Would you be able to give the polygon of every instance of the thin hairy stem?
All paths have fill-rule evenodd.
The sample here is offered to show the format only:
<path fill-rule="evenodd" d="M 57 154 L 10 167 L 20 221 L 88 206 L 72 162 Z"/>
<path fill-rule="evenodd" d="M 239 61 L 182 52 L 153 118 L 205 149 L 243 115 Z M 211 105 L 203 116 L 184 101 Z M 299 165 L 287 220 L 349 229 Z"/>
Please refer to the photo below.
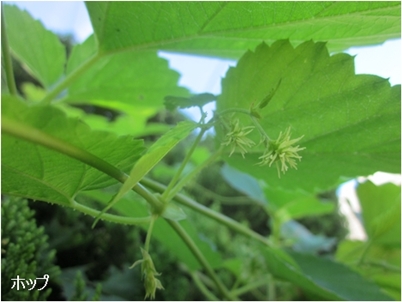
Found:
<path fill-rule="evenodd" d="M 192 183 L 191 185 L 191 189 L 193 189 L 197 191 L 198 192 L 210 197 L 211 198 L 218 201 L 223 204 L 242 205 L 261 205 L 258 201 L 246 196 L 223 196 L 214 192 L 203 186 L 197 183 Z"/>
<path fill-rule="evenodd" d="M 208 274 L 212 279 L 216 285 L 219 290 L 226 299 L 231 300 L 238 300 L 238 298 L 230 293 L 223 283 L 220 280 L 202 253 L 192 239 L 186 232 L 178 222 L 167 219 L 166 220 L 181 238 L 186 244 L 193 254 L 204 268 Z"/>
<path fill-rule="evenodd" d="M 152 220 L 152 216 L 136 218 L 131 217 L 127 217 L 110 214 L 106 213 L 102 215 L 101 219 L 106 220 L 112 222 L 129 225 L 134 225 L 147 224 L 151 222 Z M 95 217 L 101 212 L 78 203 L 75 203 L 72 207 L 72 208 L 81 212 L 89 215 Z"/>
<path fill-rule="evenodd" d="M 177 194 L 174 196 L 174 200 L 183 205 L 188 207 L 197 212 L 218 222 L 226 226 L 234 231 L 244 235 L 245 236 L 251 238 L 260 242 L 268 246 L 273 246 L 269 239 L 255 232 L 236 221 L 220 213 L 214 211 L 200 204 L 188 197 L 182 194 Z M 140 183 L 149 188 L 158 192 L 163 192 L 167 188 L 163 185 L 147 178 L 143 178 Z"/>
<path fill-rule="evenodd" d="M 259 280 L 253 280 L 252 282 L 248 282 L 245 286 L 240 287 L 234 290 L 232 290 L 232 293 L 236 295 L 241 295 L 246 293 L 256 288 L 263 286 L 265 286 L 267 283 L 268 282 L 266 278 L 263 278 Z"/>
<path fill-rule="evenodd" d="M 151 240 L 154 225 L 156 220 L 157 220 L 158 216 L 156 215 L 152 215 L 152 218 L 147 232 L 145 244 L 145 251 L 149 252 L 150 238 Z"/>
<path fill-rule="evenodd" d="M 219 301 L 219 298 L 216 297 L 204 284 L 199 277 L 197 272 L 191 272 L 190 274 L 194 282 L 197 287 L 204 295 L 208 300 L 213 301 Z"/>
<path fill-rule="evenodd" d="M 184 176 L 181 180 L 169 193 L 167 197 L 166 196 L 167 201 L 170 201 L 191 179 L 207 166 L 212 163 L 218 159 L 222 152 L 223 148 L 222 147 L 217 151 L 205 161 L 201 164 L 197 166 L 188 174 Z"/>
<path fill-rule="evenodd" d="M 190 149 L 187 153 L 178 170 L 175 174 L 173 178 L 170 182 L 167 188 L 163 193 L 162 196 L 162 200 L 163 198 L 164 202 L 168 202 L 170 200 L 166 198 L 170 195 L 169 194 L 176 184 L 180 177 L 182 172 L 189 161 L 194 151 L 198 145 L 201 140 L 202 137 L 207 129 L 201 129 L 201 130 L 193 144 Z"/>

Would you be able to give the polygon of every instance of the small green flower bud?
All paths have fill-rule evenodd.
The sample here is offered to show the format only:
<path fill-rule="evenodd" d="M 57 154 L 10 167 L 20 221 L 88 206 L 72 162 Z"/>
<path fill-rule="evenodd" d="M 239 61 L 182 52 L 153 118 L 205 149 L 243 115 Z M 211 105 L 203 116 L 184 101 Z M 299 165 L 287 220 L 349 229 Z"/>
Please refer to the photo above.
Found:
<path fill-rule="evenodd" d="M 251 147 L 256 144 L 250 139 L 246 137 L 254 128 L 253 126 L 241 127 L 237 118 L 236 120 L 232 121 L 230 127 L 230 131 L 226 135 L 226 140 L 221 144 L 223 145 L 232 147 L 231 151 L 229 155 L 230 157 L 234 152 L 238 148 L 244 159 L 244 153 L 247 153 L 247 148 Z"/>
<path fill-rule="evenodd" d="M 261 160 L 258 164 L 262 166 L 267 165 L 271 166 L 275 161 L 278 173 L 278 177 L 280 178 L 280 172 L 285 173 L 288 169 L 287 163 L 291 168 L 297 169 L 296 164 L 296 158 L 300 161 L 302 157 L 296 153 L 306 148 L 295 147 L 291 146 L 304 137 L 302 136 L 296 139 L 290 140 L 290 126 L 282 136 L 282 132 L 280 132 L 278 139 L 274 141 L 270 141 L 267 148 L 264 153 L 260 158 Z M 279 162 L 281 163 L 281 167 L 279 169 Z"/>

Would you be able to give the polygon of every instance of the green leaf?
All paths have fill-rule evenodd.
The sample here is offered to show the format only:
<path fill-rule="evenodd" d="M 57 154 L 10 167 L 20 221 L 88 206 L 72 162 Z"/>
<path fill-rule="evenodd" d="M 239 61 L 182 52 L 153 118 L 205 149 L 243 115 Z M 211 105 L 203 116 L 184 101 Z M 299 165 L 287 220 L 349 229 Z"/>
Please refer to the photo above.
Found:
<path fill-rule="evenodd" d="M 301 189 L 311 193 L 334 187 L 345 179 L 381 171 L 400 173 L 401 132 L 400 97 L 400 85 L 390 87 L 388 80 L 375 76 L 354 74 L 353 57 L 345 54 L 329 55 L 324 43 L 306 42 L 294 49 L 287 40 L 281 40 L 268 47 L 265 43 L 260 44 L 254 52 L 248 51 L 240 60 L 235 68 L 230 68 L 222 84 L 222 93 L 217 102 L 217 112 L 232 108 L 249 109 L 251 103 L 261 99 L 266 95 L 267 87 L 273 87 L 282 79 L 279 87 L 269 105 L 260 111 L 262 127 L 272 139 L 276 139 L 280 133 L 291 127 L 291 139 L 303 136 L 297 144 L 306 149 L 299 152 L 302 157 L 296 169 L 290 169 L 279 179 L 275 167 L 256 165 L 264 150 L 263 143 L 251 150 L 244 161 L 239 153 L 225 159 L 232 166 L 257 178 L 262 179 L 272 188 Z M 245 126 L 250 123 L 250 118 L 243 114 L 238 114 L 233 118 L 238 118 Z M 260 139 L 256 130 L 248 136 L 257 143 Z M 217 143 L 222 143 L 222 130 L 218 128 Z"/>
<path fill-rule="evenodd" d="M 171 94 L 182 95 L 186 96 L 188 93 L 186 89 L 177 87 L 179 76 L 177 72 L 169 69 L 168 64 L 166 60 L 158 57 L 156 52 L 125 52 L 123 53 L 118 53 L 100 58 L 79 77 L 68 89 L 68 95 L 63 99 L 67 102 L 77 104 L 92 104 L 122 112 L 129 115 L 146 118 L 152 116 L 159 110 L 163 108 L 163 99 L 166 95 Z M 96 53 L 96 45 L 93 35 L 83 43 L 74 47 L 67 66 L 67 74 L 71 73 L 90 57 Z"/>
<path fill-rule="evenodd" d="M 394 248 L 381 245 L 375 243 L 370 245 L 369 249 L 367 249 L 368 242 L 362 241 L 358 241 L 344 240 L 338 244 L 338 248 L 336 252 L 336 258 L 337 260 L 349 265 L 355 265 L 359 263 L 364 254 L 364 262 L 369 263 L 380 262 L 380 261 L 390 266 L 401 267 L 401 250 L 400 246 Z"/>
<path fill-rule="evenodd" d="M 392 248 L 368 242 L 343 240 L 338 246 L 336 253 L 336 259 L 352 267 L 362 275 L 374 281 L 388 294 L 396 300 L 400 300 L 401 296 L 401 254 L 400 243 L 398 247 Z"/>
<path fill-rule="evenodd" d="M 295 253 L 285 254 L 282 250 L 274 249 L 266 249 L 262 251 L 271 272 L 274 276 L 291 282 L 300 287 L 308 293 L 318 296 L 319 299 L 332 300 L 390 300 L 390 297 L 382 293 L 378 287 L 373 283 L 365 279 L 358 274 L 342 264 L 326 259 L 310 255 Z"/>
<path fill-rule="evenodd" d="M 165 209 L 162 215 L 162 217 L 166 218 L 171 220 L 178 221 L 185 219 L 186 219 L 187 215 L 185 213 L 182 208 L 181 208 L 177 205 L 173 203 L 169 203 Z"/>
<path fill-rule="evenodd" d="M 262 40 L 270 43 L 276 40 L 289 38 L 295 45 L 309 39 L 317 41 L 328 41 L 331 51 L 345 49 L 352 46 L 381 43 L 388 39 L 400 38 L 400 2 L 285 2 L 266 2 L 85 2 L 102 52 L 111 52 L 121 50 L 159 49 L 237 58 L 247 49 L 255 48 Z"/>
<path fill-rule="evenodd" d="M 400 186 L 389 183 L 379 186 L 375 186 L 372 182 L 368 181 L 359 185 L 357 189 L 357 193 L 359 198 L 362 209 L 362 215 L 365 227 L 369 237 L 377 243 L 399 247 L 401 243 L 401 192 Z"/>
<path fill-rule="evenodd" d="M 308 197 L 304 197 L 304 199 L 301 195 L 298 199 L 288 203 L 277 211 L 275 215 L 288 217 L 288 219 L 299 219 L 304 217 L 315 216 L 321 215 L 328 214 L 334 211 L 335 207 L 334 203 L 328 203 L 321 202 L 313 196 Z"/>
<path fill-rule="evenodd" d="M 61 77 L 64 71 L 64 66 L 66 58 L 66 52 L 64 47 L 57 36 L 44 28 L 40 21 L 34 20 L 26 11 L 22 11 L 15 6 L 5 4 L 3 7 L 7 34 L 13 55 L 22 63 L 35 78 L 39 80 L 44 87 L 48 88 L 57 82 Z"/>
<path fill-rule="evenodd" d="M 49 149 L 3 133 L 2 138 L 2 193 L 55 203 L 62 205 L 70 205 L 74 203 L 74 198 L 79 192 L 109 185 L 117 182 L 107 175 L 79 161 Z M 139 140 L 133 140 L 130 136 L 118 137 L 114 134 L 100 131 L 93 131 L 80 120 L 67 118 L 63 112 L 51 106 L 28 106 L 12 96 L 2 96 L 2 118 L 6 117 L 22 125 L 28 125 L 89 152 L 118 167 L 123 170 L 127 170 L 138 158 L 143 150 L 143 143 Z"/>
<path fill-rule="evenodd" d="M 278 89 L 280 85 L 281 81 L 281 79 L 280 79 L 277 84 L 276 87 L 272 88 L 269 92 L 264 98 L 258 106 L 258 109 L 262 109 L 266 107 L 273 97 Z"/>
<path fill-rule="evenodd" d="M 109 209 L 117 202 L 141 180 L 158 162 L 162 160 L 169 151 L 175 147 L 178 143 L 189 135 L 199 125 L 190 121 L 184 121 L 177 124 L 177 126 L 166 133 L 154 143 L 142 157 L 138 161 L 133 167 L 128 178 L 120 188 L 117 193 L 102 212 L 103 213 Z"/>
<path fill-rule="evenodd" d="M 215 95 L 208 93 L 203 93 L 201 94 L 195 95 L 188 98 L 172 96 L 166 96 L 165 98 L 165 102 L 164 102 L 166 109 L 170 110 L 174 110 L 178 107 L 182 109 L 188 108 L 196 106 L 201 107 L 208 103 L 213 101 L 217 98 Z"/>
<path fill-rule="evenodd" d="M 32 83 L 28 82 L 24 82 L 21 86 L 21 89 L 27 100 L 38 102 L 41 101 L 46 94 L 46 92 L 44 89 L 37 86 Z"/>

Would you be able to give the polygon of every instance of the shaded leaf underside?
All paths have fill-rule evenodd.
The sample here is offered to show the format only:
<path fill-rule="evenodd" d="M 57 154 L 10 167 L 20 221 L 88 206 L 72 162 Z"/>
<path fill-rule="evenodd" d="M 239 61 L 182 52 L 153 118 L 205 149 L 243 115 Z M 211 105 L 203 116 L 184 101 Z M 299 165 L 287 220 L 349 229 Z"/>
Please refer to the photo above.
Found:
<path fill-rule="evenodd" d="M 150 48 L 237 58 L 248 48 L 254 48 L 263 40 L 270 43 L 276 40 L 287 38 L 297 45 L 306 40 L 329 41 L 329 47 L 332 51 L 345 49 L 352 46 L 380 43 L 388 39 L 400 37 L 400 3 L 396 2 L 284 2 L 279 2 L 86 2 L 95 33 L 98 37 L 101 50 L 107 52 L 119 50 Z"/>

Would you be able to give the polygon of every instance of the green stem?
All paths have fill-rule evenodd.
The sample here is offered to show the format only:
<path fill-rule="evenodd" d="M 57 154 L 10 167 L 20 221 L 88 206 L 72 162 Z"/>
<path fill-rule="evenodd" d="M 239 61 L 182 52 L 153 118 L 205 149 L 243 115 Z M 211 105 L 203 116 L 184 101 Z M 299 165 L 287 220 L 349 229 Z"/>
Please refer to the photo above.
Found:
<path fill-rule="evenodd" d="M 51 103 L 52 100 L 65 89 L 69 86 L 76 80 L 95 63 L 101 58 L 104 56 L 102 54 L 96 53 L 84 62 L 72 72 L 64 78 L 64 80 L 60 82 L 57 86 L 44 97 L 41 102 L 46 104 Z"/>
<path fill-rule="evenodd" d="M 123 183 L 128 179 L 128 176 L 122 171 L 100 158 L 84 150 L 59 139 L 31 126 L 22 124 L 7 117 L 2 117 L 1 124 L 2 132 L 28 141 L 37 144 L 41 145 L 71 157 L 99 170 Z M 148 201 L 153 207 L 159 208 L 163 207 L 162 203 L 152 194 L 146 189 L 142 185 L 138 184 L 132 189 Z"/>
<path fill-rule="evenodd" d="M 260 133 L 260 135 L 264 137 L 267 141 L 268 142 L 272 141 L 271 140 L 269 136 L 267 135 L 265 131 L 260 124 L 256 119 L 255 117 L 250 115 L 250 117 L 254 125 Z"/>
<path fill-rule="evenodd" d="M 198 272 L 190 272 L 191 276 L 194 281 L 195 284 L 198 288 L 204 295 L 208 300 L 213 301 L 219 301 L 219 299 L 205 286 L 199 277 L 197 273 Z"/>
<path fill-rule="evenodd" d="M 156 220 L 157 220 L 158 216 L 156 215 L 152 215 L 151 223 L 150 224 L 147 233 L 145 244 L 145 251 L 149 252 L 150 238 L 151 240 L 154 225 Z"/>
<path fill-rule="evenodd" d="M 136 218 L 120 216 L 115 215 L 111 214 L 103 214 L 101 219 L 102 219 L 113 222 L 122 224 L 133 225 L 146 224 L 151 222 L 152 220 L 152 216 Z M 92 216 L 95 217 L 101 212 L 77 203 L 75 203 L 72 207 L 72 208 L 81 212 Z"/>
<path fill-rule="evenodd" d="M 17 95 L 17 90 L 12 65 L 12 61 L 10 53 L 7 35 L 4 16 L 4 8 L 2 3 L 1 30 L 1 43 L 2 53 L 4 61 L 5 75 L 6 75 L 7 83 L 10 94 L 15 95 Z"/>
<path fill-rule="evenodd" d="M 167 219 L 166 220 L 181 238 L 186 244 L 193 254 L 204 268 L 208 274 L 212 279 L 216 285 L 219 290 L 226 299 L 231 300 L 238 300 L 238 298 L 231 294 L 228 290 L 220 280 L 202 253 L 192 239 L 186 232 L 178 222 Z"/>
<path fill-rule="evenodd" d="M 272 244 L 268 239 L 261 235 L 255 232 L 234 220 L 220 213 L 214 211 L 200 204 L 188 197 L 182 194 L 177 194 L 174 198 L 177 202 L 190 208 L 193 210 L 198 212 L 212 219 L 245 236 L 256 240 L 264 244 L 264 245 L 271 246 Z M 144 177 L 141 181 L 142 184 L 147 187 L 158 192 L 163 192 L 166 188 L 165 186 L 159 183 Z"/>
<path fill-rule="evenodd" d="M 225 115 L 231 113 L 239 113 L 244 114 L 250 116 L 251 116 L 250 110 L 245 109 L 241 108 L 228 108 L 230 109 L 226 109 L 216 113 L 219 115 Z"/>
<path fill-rule="evenodd" d="M 170 195 L 169 194 L 173 188 L 176 184 L 180 177 L 182 172 L 190 159 L 195 149 L 198 145 L 200 141 L 206 130 L 207 129 L 201 129 L 200 133 L 199 134 L 193 144 L 180 166 L 178 170 L 175 174 L 173 178 L 170 182 L 167 188 L 162 194 L 162 198 L 166 203 L 170 200 L 166 198 Z"/>
<path fill-rule="evenodd" d="M 197 183 L 193 183 L 195 184 L 191 184 L 191 189 L 193 189 L 198 192 L 203 194 L 215 200 L 217 200 L 222 204 L 243 205 L 261 205 L 259 202 L 249 197 L 245 196 L 223 196 L 216 193 Z"/>
<path fill-rule="evenodd" d="M 172 189 L 168 192 L 168 194 L 166 198 L 166 202 L 170 201 L 189 181 L 191 179 L 207 166 L 212 163 L 221 155 L 223 149 L 222 147 L 216 152 L 200 165 L 199 165 L 195 168 L 189 173 L 183 177 L 179 183 Z"/>
<path fill-rule="evenodd" d="M 268 277 L 269 278 L 268 283 L 268 300 L 271 301 L 275 301 L 276 299 L 275 282 L 274 278 L 270 273 Z"/>
<path fill-rule="evenodd" d="M 246 293 L 252 290 L 261 286 L 265 286 L 267 284 L 267 280 L 264 278 L 257 281 L 249 282 L 244 286 L 232 291 L 233 294 L 237 295 L 241 295 Z"/>

